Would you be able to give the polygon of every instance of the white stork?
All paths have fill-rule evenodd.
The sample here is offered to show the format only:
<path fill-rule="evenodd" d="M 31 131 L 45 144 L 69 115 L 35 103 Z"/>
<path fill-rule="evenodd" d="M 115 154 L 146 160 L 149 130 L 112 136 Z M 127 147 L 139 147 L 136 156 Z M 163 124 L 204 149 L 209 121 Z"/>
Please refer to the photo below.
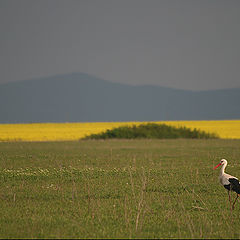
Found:
<path fill-rule="evenodd" d="M 222 165 L 222 167 L 220 171 L 220 175 L 219 178 L 220 182 L 228 191 L 229 200 L 231 209 L 234 209 L 234 206 L 238 197 L 239 197 L 240 191 L 240 183 L 238 179 L 239 178 L 237 178 L 226 173 L 225 174 L 225 169 L 227 165 L 227 161 L 226 159 L 222 159 L 219 164 L 214 167 L 214 169 L 215 169 Z M 237 196 L 235 200 L 231 206 L 231 202 L 230 191 L 233 191 L 237 193 Z"/>

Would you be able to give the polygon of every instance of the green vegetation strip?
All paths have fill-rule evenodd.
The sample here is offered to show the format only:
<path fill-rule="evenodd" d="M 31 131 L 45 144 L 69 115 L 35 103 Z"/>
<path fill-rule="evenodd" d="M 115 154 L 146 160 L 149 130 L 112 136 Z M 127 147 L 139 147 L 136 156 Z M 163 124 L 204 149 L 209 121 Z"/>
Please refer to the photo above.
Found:
<path fill-rule="evenodd" d="M 142 124 L 138 126 L 135 125 L 131 126 L 124 126 L 116 128 L 109 130 L 109 129 L 102 133 L 96 134 L 92 134 L 84 138 L 87 139 L 110 139 L 114 138 L 121 139 L 137 139 L 141 138 L 154 139 L 171 139 L 182 138 L 201 139 L 218 138 L 217 134 L 212 133 L 208 133 L 204 131 L 198 130 L 196 129 L 192 130 L 186 127 L 179 127 L 169 126 L 165 124 L 160 124 L 151 123 L 147 124 Z"/>

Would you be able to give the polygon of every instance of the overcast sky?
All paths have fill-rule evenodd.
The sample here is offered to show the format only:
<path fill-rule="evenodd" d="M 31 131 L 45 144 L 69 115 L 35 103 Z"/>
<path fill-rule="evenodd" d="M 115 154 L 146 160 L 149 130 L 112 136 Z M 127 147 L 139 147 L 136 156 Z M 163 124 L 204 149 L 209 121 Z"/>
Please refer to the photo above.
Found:
<path fill-rule="evenodd" d="M 85 72 L 110 81 L 133 84 L 154 84 L 183 89 L 202 90 L 240 87 L 240 0 L 64 0 L 0 0 L 0 83 L 8 82 L 74 72 Z"/>

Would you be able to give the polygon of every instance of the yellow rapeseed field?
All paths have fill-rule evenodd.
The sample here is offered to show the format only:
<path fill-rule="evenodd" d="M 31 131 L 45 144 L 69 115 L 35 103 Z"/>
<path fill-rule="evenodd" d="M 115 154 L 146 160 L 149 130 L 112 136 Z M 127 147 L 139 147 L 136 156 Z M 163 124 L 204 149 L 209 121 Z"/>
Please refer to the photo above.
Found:
<path fill-rule="evenodd" d="M 95 133 L 99 133 L 108 129 L 125 125 L 137 125 L 148 122 L 98 122 L 94 123 L 44 123 L 22 124 L 0 124 L 0 141 L 61 141 L 78 140 L 90 134 Z M 153 122 L 156 123 L 164 123 L 170 125 L 177 126 L 185 126 L 194 129 L 194 128 L 206 131 L 206 132 L 217 133 L 221 138 L 236 139 L 240 139 L 240 120 L 225 120 L 223 121 L 171 121 Z"/>

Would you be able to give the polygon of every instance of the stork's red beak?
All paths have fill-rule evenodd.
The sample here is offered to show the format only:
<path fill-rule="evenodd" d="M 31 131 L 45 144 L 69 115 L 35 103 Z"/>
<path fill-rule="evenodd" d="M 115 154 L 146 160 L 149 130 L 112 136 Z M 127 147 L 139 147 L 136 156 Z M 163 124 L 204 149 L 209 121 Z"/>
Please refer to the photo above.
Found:
<path fill-rule="evenodd" d="M 220 162 L 219 164 L 214 167 L 214 169 L 218 168 L 221 164 Z"/>

